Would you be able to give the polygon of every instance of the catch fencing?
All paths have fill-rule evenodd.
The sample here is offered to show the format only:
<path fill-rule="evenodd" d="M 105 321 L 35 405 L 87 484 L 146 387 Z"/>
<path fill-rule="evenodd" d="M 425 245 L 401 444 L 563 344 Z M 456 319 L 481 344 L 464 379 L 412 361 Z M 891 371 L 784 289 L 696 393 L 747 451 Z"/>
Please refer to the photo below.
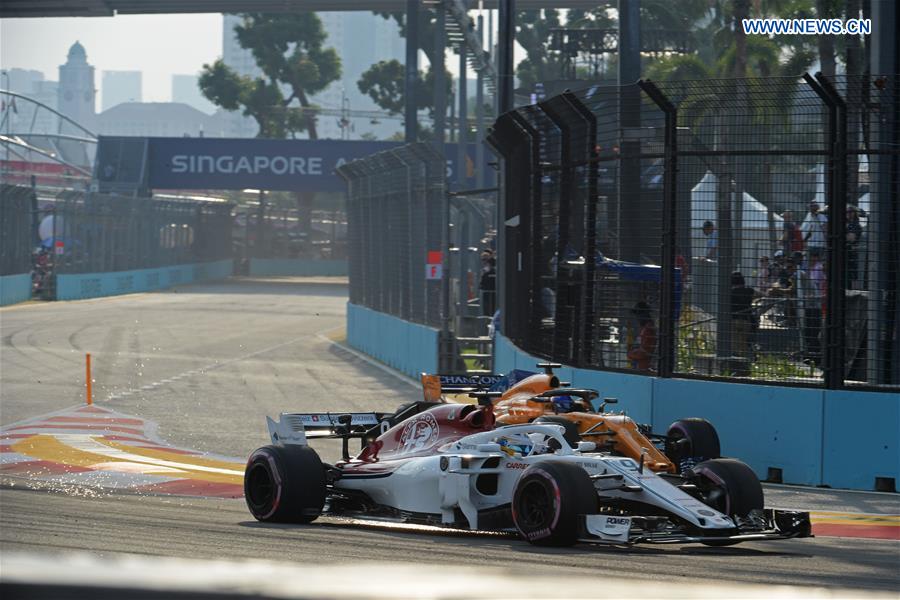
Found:
<path fill-rule="evenodd" d="M 350 302 L 412 322 L 437 328 L 449 326 L 449 291 L 444 274 L 449 262 L 442 248 L 447 248 L 447 198 L 445 158 L 426 144 L 412 144 L 381 152 L 343 165 L 337 171 L 348 183 L 348 245 Z"/>
<path fill-rule="evenodd" d="M 32 269 L 32 250 L 36 243 L 36 232 L 33 226 L 36 202 L 34 191 L 28 187 L 3 184 L 0 188 L 0 276 L 30 273 Z"/>
<path fill-rule="evenodd" d="M 65 275 L 118 272 L 226 260 L 232 257 L 232 205 L 224 202 L 175 201 L 70 191 L 50 197 L 40 197 L 34 188 L 4 185 L 0 191 L 0 275 L 31 273 L 33 294 L 38 297 L 55 298 L 56 275 Z"/>
<path fill-rule="evenodd" d="M 900 386 L 900 325 L 898 277 L 900 222 L 897 115 L 898 77 L 830 78 L 819 77 L 686 81 L 595 87 L 565 94 L 500 115 L 488 139 L 503 160 L 500 250 L 500 301 L 504 334 L 527 353 L 579 367 L 681 377 L 723 378 L 751 382 L 825 386 Z"/>
<path fill-rule="evenodd" d="M 90 193 L 68 192 L 59 195 L 46 209 L 40 224 L 45 245 L 54 247 L 54 273 L 59 274 L 104 273 L 228 259 L 232 257 L 232 205 L 228 203 L 162 200 Z"/>

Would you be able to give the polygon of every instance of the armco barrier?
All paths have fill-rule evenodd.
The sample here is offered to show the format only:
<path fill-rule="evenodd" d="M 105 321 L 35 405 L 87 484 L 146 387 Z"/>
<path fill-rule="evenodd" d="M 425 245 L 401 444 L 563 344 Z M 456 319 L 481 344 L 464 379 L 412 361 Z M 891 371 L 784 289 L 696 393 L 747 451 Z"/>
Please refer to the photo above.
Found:
<path fill-rule="evenodd" d="M 32 290 L 32 279 L 30 273 L 0 276 L 0 306 L 4 306 L 24 301 L 30 299 Z"/>
<path fill-rule="evenodd" d="M 873 490 L 876 478 L 900 479 L 900 394 L 827 390 L 660 378 L 609 372 L 564 368 L 559 371 L 561 379 L 571 381 L 574 386 L 597 388 L 603 397 L 618 397 L 616 409 L 624 410 L 639 422 L 649 422 L 655 431 L 664 431 L 672 421 L 682 417 L 697 416 L 709 419 L 718 429 L 724 455 L 737 457 L 749 464 L 761 478 L 767 478 L 770 468 L 780 469 L 784 483 Z M 539 360 L 521 351 L 506 338 L 498 335 L 495 340 L 495 372 L 503 373 L 515 368 L 532 369 Z"/>
<path fill-rule="evenodd" d="M 347 260 L 280 259 L 250 258 L 249 275 L 254 276 L 348 276 L 348 265 Z"/>
<path fill-rule="evenodd" d="M 233 261 L 228 260 L 146 269 L 103 273 L 61 274 L 56 277 L 56 299 L 61 300 L 72 300 L 153 291 L 178 285 L 225 278 L 231 275 L 233 270 Z"/>
<path fill-rule="evenodd" d="M 415 379 L 423 372 L 436 374 L 438 367 L 438 330 L 410 322 L 364 307 L 347 303 L 347 341 L 349 345 L 371 356 L 393 368 Z"/>

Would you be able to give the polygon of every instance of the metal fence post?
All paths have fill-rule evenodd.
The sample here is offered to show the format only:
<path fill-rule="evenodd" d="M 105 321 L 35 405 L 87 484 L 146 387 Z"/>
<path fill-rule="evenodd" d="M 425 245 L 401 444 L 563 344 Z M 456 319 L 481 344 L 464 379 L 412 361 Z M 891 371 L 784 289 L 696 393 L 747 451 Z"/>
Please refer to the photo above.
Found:
<path fill-rule="evenodd" d="M 676 357 L 676 338 L 675 331 L 676 319 L 675 296 L 675 262 L 677 231 L 677 160 L 678 156 L 677 135 L 677 109 L 651 80 L 641 80 L 637 84 L 665 114 L 664 152 L 663 215 L 661 264 L 660 316 L 658 374 L 662 377 L 671 377 L 674 370 Z"/>
<path fill-rule="evenodd" d="M 846 181 L 847 159 L 847 131 L 846 104 L 831 82 L 819 71 L 814 79 L 805 73 L 804 79 L 822 99 L 828 109 L 828 176 L 826 180 L 826 201 L 828 205 L 827 288 L 825 303 L 824 347 L 823 358 L 824 384 L 827 389 L 838 389 L 843 387 L 845 366 L 845 286 L 844 269 L 846 257 L 845 247 L 847 192 Z"/>

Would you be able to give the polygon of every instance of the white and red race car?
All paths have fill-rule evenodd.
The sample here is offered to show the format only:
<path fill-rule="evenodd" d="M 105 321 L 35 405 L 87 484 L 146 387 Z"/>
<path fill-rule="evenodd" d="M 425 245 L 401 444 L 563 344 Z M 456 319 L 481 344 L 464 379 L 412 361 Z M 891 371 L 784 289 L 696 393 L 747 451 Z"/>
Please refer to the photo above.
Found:
<path fill-rule="evenodd" d="M 532 423 L 495 428 L 489 392 L 479 392 L 479 405 L 417 403 L 396 414 L 358 413 L 281 414 L 279 421 L 267 420 L 272 443 L 251 453 L 245 472 L 245 499 L 252 515 L 260 521 L 308 523 L 323 514 L 489 531 L 516 531 L 528 541 L 539 545 L 570 545 L 580 541 L 611 544 L 699 542 L 710 545 L 730 545 L 741 541 L 810 536 L 809 513 L 763 508 L 763 490 L 752 469 L 735 459 L 713 459 L 696 465 L 690 473 L 678 475 L 656 474 L 632 458 L 597 451 L 594 442 L 567 443 L 561 425 Z M 324 464 L 307 442 L 316 436 L 343 439 L 344 459 L 334 464 Z M 355 458 L 349 456 L 348 439 L 361 438 L 363 448 Z"/>

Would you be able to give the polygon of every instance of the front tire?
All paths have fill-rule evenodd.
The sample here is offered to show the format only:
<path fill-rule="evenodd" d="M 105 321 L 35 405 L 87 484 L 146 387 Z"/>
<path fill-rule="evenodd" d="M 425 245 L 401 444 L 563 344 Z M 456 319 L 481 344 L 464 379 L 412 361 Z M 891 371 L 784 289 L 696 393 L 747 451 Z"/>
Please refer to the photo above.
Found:
<path fill-rule="evenodd" d="M 597 508 L 597 495 L 588 475 L 579 465 L 560 461 L 546 460 L 531 466 L 525 471 L 516 484 L 512 502 L 512 518 L 521 536 L 533 544 L 547 546 L 571 546 L 577 541 L 580 528 L 580 515 L 595 513 Z"/>
<path fill-rule="evenodd" d="M 733 518 L 745 518 L 753 510 L 761 510 L 764 506 L 764 494 L 763 489 L 756 475 L 749 466 L 739 460 L 719 458 L 702 462 L 694 467 L 691 472 L 697 487 L 701 490 L 704 503 L 718 511 Z M 708 541 L 703 543 L 710 546 L 726 546 L 738 543 L 733 541 Z"/>
<path fill-rule="evenodd" d="M 707 420 L 700 418 L 685 418 L 672 423 L 667 432 L 666 454 L 678 467 L 686 458 L 698 462 L 702 461 L 719 458 L 721 454 L 719 437 L 714 426 Z"/>
<path fill-rule="evenodd" d="M 289 445 L 283 446 L 270 445 L 259 448 L 250 455 L 245 471 L 244 483 L 245 501 L 252 515 L 259 521 L 281 523 L 310 523 L 320 515 L 325 501 L 325 474 L 321 460 L 314 450 L 306 446 Z"/>

